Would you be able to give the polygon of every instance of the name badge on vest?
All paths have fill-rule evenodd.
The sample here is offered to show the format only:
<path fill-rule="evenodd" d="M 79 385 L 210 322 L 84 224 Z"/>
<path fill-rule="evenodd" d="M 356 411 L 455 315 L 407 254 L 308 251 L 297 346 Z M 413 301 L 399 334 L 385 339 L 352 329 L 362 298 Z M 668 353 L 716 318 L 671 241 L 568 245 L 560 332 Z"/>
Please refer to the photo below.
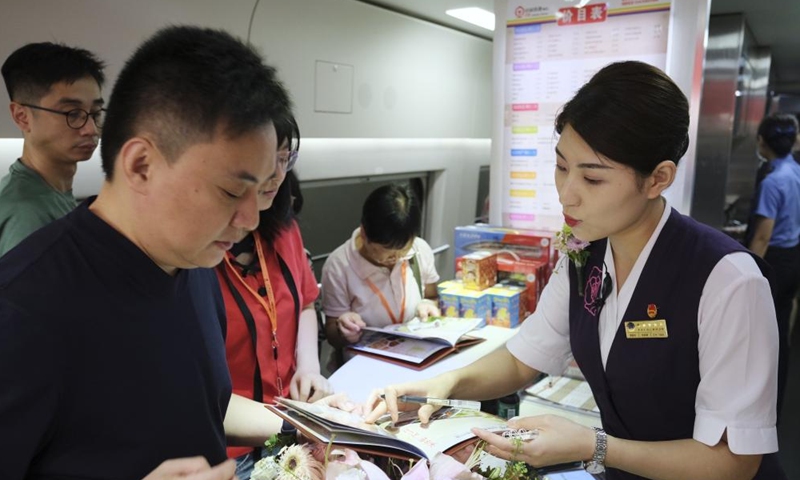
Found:
<path fill-rule="evenodd" d="M 647 310 L 647 314 L 650 320 L 634 321 L 629 321 L 625 322 L 625 328 L 626 338 L 631 339 L 667 338 L 668 338 L 667 324 L 665 319 L 655 319 L 658 310 L 655 304 L 649 304 Z"/>

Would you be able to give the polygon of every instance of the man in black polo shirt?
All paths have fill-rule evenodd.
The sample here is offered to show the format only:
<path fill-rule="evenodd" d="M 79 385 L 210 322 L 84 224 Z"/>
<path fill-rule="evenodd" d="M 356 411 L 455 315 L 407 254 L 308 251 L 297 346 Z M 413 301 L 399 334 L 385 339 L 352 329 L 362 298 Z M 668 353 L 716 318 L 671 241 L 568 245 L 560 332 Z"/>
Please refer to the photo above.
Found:
<path fill-rule="evenodd" d="M 0 453 L 0 476 L 3 480 L 40 479 L 165 479 L 230 480 L 234 475 L 234 463 L 226 461 L 224 419 L 231 393 L 224 348 L 224 309 L 213 271 L 198 267 L 214 267 L 228 249 L 258 225 L 258 187 L 274 173 L 277 144 L 272 119 L 289 111 L 288 95 L 259 54 L 224 32 L 188 27 L 169 27 L 146 41 L 123 67 L 111 96 L 101 142 L 102 163 L 106 178 L 99 195 L 84 202 L 76 210 L 31 235 L 0 261 L 0 431 L 4 440 Z"/>

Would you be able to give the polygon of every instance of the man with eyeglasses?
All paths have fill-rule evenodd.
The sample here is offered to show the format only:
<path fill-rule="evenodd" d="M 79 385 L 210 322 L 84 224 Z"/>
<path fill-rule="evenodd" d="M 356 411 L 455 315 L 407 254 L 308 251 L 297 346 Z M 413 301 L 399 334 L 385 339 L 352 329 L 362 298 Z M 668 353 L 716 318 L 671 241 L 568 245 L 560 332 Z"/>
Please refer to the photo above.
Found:
<path fill-rule="evenodd" d="M 101 92 L 104 81 L 103 64 L 93 53 L 86 50 L 48 42 L 25 45 L 11 54 L 2 66 L 2 74 L 9 94 L 11 118 L 21 131 L 24 138 L 22 155 L 9 169 L 9 173 L 0 180 L 0 257 L 33 232 L 72 211 L 77 204 L 72 192 L 72 186 L 78 163 L 90 159 L 97 146 L 105 112 Z"/>

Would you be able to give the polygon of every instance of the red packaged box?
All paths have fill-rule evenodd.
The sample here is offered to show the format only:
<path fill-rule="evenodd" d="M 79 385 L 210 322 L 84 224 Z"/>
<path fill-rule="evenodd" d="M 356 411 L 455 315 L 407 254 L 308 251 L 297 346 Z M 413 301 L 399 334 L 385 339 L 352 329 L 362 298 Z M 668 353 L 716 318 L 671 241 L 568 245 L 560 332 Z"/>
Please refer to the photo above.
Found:
<path fill-rule="evenodd" d="M 543 287 L 546 283 L 549 271 L 549 263 L 541 260 L 533 260 L 515 257 L 502 252 L 497 256 L 498 282 L 503 283 L 521 286 L 525 288 L 524 302 L 522 301 L 526 315 L 528 315 L 534 312 Z"/>

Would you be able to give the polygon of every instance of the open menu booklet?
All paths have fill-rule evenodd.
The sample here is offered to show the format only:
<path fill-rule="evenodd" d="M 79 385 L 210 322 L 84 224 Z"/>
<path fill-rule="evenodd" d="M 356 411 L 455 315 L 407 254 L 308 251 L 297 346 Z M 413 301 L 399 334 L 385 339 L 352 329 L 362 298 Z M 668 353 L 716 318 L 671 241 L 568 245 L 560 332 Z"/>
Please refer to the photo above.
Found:
<path fill-rule="evenodd" d="M 371 356 L 415 369 L 422 369 L 452 353 L 485 340 L 481 338 L 464 335 L 485 323 L 482 318 L 433 317 L 423 320 L 415 318 L 408 322 L 379 328 L 367 327 L 360 341 L 348 347 L 353 353 Z"/>
<path fill-rule="evenodd" d="M 418 458 L 432 459 L 438 451 L 446 453 L 453 451 L 476 438 L 470 429 L 478 428 L 490 431 L 501 431 L 507 429 L 506 420 L 497 416 L 476 410 L 445 408 L 438 410 L 427 425 L 423 426 L 418 420 L 416 411 L 401 412 L 399 423 L 392 425 L 391 419 L 381 420 L 375 424 L 365 424 L 361 416 L 321 404 L 311 404 L 277 397 L 277 404 L 265 406 L 297 428 L 300 433 L 314 441 L 347 447 L 360 452 L 403 459 Z"/>

